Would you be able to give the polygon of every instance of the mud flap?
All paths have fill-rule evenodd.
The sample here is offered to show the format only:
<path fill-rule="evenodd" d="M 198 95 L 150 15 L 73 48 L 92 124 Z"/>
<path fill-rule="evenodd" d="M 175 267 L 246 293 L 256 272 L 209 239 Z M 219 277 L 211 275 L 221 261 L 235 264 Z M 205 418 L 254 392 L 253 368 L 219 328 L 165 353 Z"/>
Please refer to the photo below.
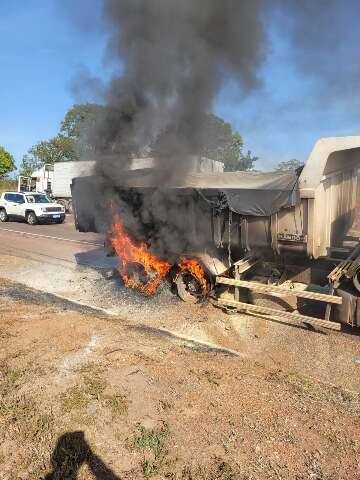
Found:
<path fill-rule="evenodd" d="M 344 324 L 347 324 L 351 326 L 356 326 L 360 327 L 360 306 L 358 293 L 350 287 L 348 288 L 342 287 L 336 289 L 336 294 L 342 298 L 342 304 L 334 306 L 334 320 Z"/>

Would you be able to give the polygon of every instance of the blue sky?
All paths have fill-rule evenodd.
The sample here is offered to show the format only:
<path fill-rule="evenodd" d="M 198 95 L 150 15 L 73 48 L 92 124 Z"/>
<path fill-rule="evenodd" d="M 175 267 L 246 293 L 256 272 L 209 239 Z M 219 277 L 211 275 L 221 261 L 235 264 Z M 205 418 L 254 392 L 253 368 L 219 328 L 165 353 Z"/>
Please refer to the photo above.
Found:
<path fill-rule="evenodd" d="M 87 90 L 74 92 L 73 80 L 85 70 L 101 78 L 108 78 L 114 67 L 104 62 L 106 38 L 101 18 L 101 0 L 31 0 L 0 0 L 0 59 L 1 63 L 0 88 L 0 143 L 14 155 L 18 164 L 25 153 L 36 142 L 56 135 L 61 121 L 68 108 L 76 101 L 94 100 Z M 269 169 L 279 162 L 293 158 L 305 160 L 316 139 L 322 136 L 360 134 L 359 117 L 360 99 L 355 84 L 345 82 L 345 77 L 360 72 L 358 53 L 359 37 L 357 24 L 350 25 L 341 37 L 337 38 L 333 49 L 315 54 L 313 59 L 321 63 L 321 70 L 313 72 L 290 41 L 287 29 L 274 26 L 268 32 L 268 56 L 259 73 L 263 86 L 246 96 L 231 81 L 225 85 L 215 103 L 215 112 L 229 121 L 243 136 L 246 147 L 259 157 L 258 167 Z M 344 82 L 333 86 L 331 82 L 344 75 Z M 329 74 L 329 81 L 325 80 L 324 72 Z M 352 16 L 357 23 L 357 15 Z M 332 96 L 326 96 L 331 90 Z"/>
<path fill-rule="evenodd" d="M 88 29 L 85 22 L 82 29 L 66 15 L 64 4 L 68 3 L 64 0 L 62 6 L 55 0 L 1 0 L 0 5 L 0 105 L 1 109 L 0 122 L 0 143 L 14 155 L 18 163 L 29 148 L 38 141 L 49 138 L 58 132 L 60 123 L 68 108 L 77 100 L 72 93 L 71 84 L 78 71 L 85 68 L 97 74 L 103 70 L 103 54 L 105 46 L 105 39 L 100 29 Z M 100 17 L 99 9 L 92 11 L 92 15 Z"/>

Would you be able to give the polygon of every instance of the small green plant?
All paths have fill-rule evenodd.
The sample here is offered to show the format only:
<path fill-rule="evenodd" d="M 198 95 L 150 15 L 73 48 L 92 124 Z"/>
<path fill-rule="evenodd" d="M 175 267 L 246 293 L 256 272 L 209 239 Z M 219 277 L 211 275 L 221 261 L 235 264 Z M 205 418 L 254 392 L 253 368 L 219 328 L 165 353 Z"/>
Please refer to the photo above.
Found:
<path fill-rule="evenodd" d="M 23 376 L 23 372 L 20 370 L 14 370 L 9 373 L 9 378 L 11 381 L 11 382 L 15 383 Z"/>
<path fill-rule="evenodd" d="M 154 462 L 153 461 L 145 460 L 144 461 L 142 466 L 143 472 L 143 474 L 145 478 L 150 478 L 155 474 L 157 473 L 157 468 Z"/>
<path fill-rule="evenodd" d="M 140 429 L 140 434 L 134 439 L 133 446 L 138 450 L 146 450 L 151 453 L 152 459 L 143 459 L 142 467 L 144 478 L 149 478 L 155 475 L 160 469 L 164 462 L 166 454 L 165 445 L 169 434 L 169 430 L 166 426 L 162 429 L 158 431 L 141 426 Z"/>
<path fill-rule="evenodd" d="M 0 398 L 4 398 L 6 394 L 7 395 L 14 392 L 15 390 L 17 380 L 21 377 L 22 373 L 20 370 L 16 370 L 12 371 L 7 363 L 0 364 Z"/>

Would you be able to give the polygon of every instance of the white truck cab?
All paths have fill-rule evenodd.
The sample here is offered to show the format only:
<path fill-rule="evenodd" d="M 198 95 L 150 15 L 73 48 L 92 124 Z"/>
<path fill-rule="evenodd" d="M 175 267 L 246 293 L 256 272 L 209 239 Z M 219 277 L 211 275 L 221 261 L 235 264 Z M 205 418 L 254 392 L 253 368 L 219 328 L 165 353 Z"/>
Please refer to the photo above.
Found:
<path fill-rule="evenodd" d="M 0 222 L 6 222 L 10 218 L 25 220 L 28 224 L 33 225 L 37 223 L 63 223 L 65 218 L 65 208 L 60 204 L 52 202 L 45 194 L 36 192 L 3 192 L 0 197 Z"/>

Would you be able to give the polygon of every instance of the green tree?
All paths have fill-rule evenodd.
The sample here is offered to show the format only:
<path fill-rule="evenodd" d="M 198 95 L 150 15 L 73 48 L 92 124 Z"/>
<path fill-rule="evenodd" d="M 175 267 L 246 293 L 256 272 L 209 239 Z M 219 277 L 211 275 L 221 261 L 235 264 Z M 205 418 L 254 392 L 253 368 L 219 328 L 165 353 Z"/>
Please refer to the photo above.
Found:
<path fill-rule="evenodd" d="M 94 124 L 103 107 L 95 104 L 78 104 L 69 109 L 64 118 L 61 124 L 59 134 L 51 139 L 40 141 L 29 149 L 27 154 L 23 158 L 21 166 L 21 175 L 28 176 L 44 164 L 53 164 L 58 162 L 78 160 L 83 153 L 91 150 L 91 145 L 88 139 L 89 137 L 88 132 Z"/>
<path fill-rule="evenodd" d="M 223 162 L 225 167 L 225 171 L 229 172 L 234 171 L 247 171 L 253 169 L 254 164 L 258 159 L 258 157 L 252 156 L 251 152 L 249 149 L 245 155 L 243 152 L 243 142 L 242 138 L 239 133 L 236 132 L 232 134 L 232 140 L 227 147 L 224 153 Z"/>
<path fill-rule="evenodd" d="M 78 158 L 84 156 L 94 150 L 93 139 L 93 131 L 95 123 L 103 111 L 104 107 L 96 104 L 77 104 L 68 110 L 62 123 L 60 129 L 60 135 L 73 141 L 75 146 Z"/>
<path fill-rule="evenodd" d="M 76 141 L 73 139 L 63 135 L 59 135 L 51 139 L 38 142 L 36 145 L 29 149 L 29 154 L 35 160 L 33 161 L 42 164 L 48 163 L 51 164 L 58 162 L 77 160 L 76 145 Z"/>
<path fill-rule="evenodd" d="M 20 167 L 19 175 L 28 177 L 32 175 L 33 172 L 41 168 L 42 164 L 42 162 L 34 157 L 30 155 L 27 154 L 23 156 L 22 161 Z"/>
<path fill-rule="evenodd" d="M 279 163 L 276 169 L 278 171 L 294 171 L 303 166 L 304 165 L 303 162 L 300 161 L 296 159 L 290 159 L 292 160 L 281 162 Z"/>
<path fill-rule="evenodd" d="M 251 155 L 249 150 L 246 155 L 243 152 L 244 143 L 242 137 L 238 132 L 234 132 L 230 124 L 226 122 L 221 118 L 213 114 L 209 114 L 204 117 L 201 138 L 202 149 L 201 154 L 206 157 L 223 162 L 225 171 L 238 171 L 251 170 L 258 158 Z"/>
<path fill-rule="evenodd" d="M 239 148 L 241 149 L 243 145 L 243 141 L 240 135 L 238 133 L 235 140 L 231 125 L 223 120 L 223 119 L 213 114 L 208 115 L 204 116 L 203 123 L 200 130 L 201 155 L 211 159 L 224 162 L 235 153 L 234 149 Z"/>
<path fill-rule="evenodd" d="M 0 178 L 5 176 L 9 173 L 17 169 L 16 168 L 15 162 L 13 157 L 4 147 L 0 146 Z"/>
<path fill-rule="evenodd" d="M 77 104 L 70 108 L 66 114 L 64 119 L 61 124 L 60 133 L 65 136 L 71 138 L 78 140 L 93 126 L 96 120 L 103 109 L 103 107 L 97 104 Z"/>
<path fill-rule="evenodd" d="M 215 160 L 220 161 L 224 163 L 225 171 L 233 171 L 248 170 L 252 169 L 258 157 L 252 156 L 249 150 L 246 155 L 242 152 L 244 144 L 241 135 L 237 132 L 233 132 L 231 125 L 216 115 L 210 114 L 204 116 L 201 127 L 199 130 L 199 136 L 198 140 L 200 147 L 200 154 L 205 157 Z M 151 148 L 151 154 L 155 155 L 159 154 L 165 156 L 170 153 L 172 144 L 171 137 L 178 138 L 185 135 L 183 132 L 177 132 L 167 131 L 161 133 Z"/>

